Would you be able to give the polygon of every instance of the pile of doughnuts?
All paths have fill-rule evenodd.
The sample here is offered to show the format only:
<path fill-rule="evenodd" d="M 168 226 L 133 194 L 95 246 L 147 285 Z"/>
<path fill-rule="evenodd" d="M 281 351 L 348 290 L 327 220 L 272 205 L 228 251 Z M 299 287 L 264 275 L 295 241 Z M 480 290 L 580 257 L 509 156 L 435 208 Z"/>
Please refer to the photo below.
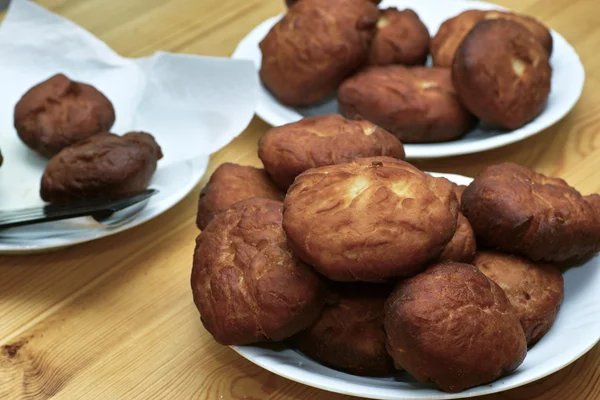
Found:
<path fill-rule="evenodd" d="M 14 111 L 14 126 L 19 137 L 25 145 L 48 160 L 41 180 L 40 197 L 46 202 L 63 204 L 81 200 L 92 200 L 108 198 L 116 198 L 141 192 L 147 188 L 157 167 L 157 163 L 163 156 L 161 149 L 152 135 L 144 132 L 132 132 L 119 136 L 109 132 L 115 121 L 115 112 L 112 104 L 106 96 L 93 86 L 71 80 L 63 74 L 57 74 L 36 85 L 26 92 L 16 104 Z"/>
<path fill-rule="evenodd" d="M 600 251 L 600 195 L 583 196 L 561 179 L 547 177 L 516 164 L 504 163 L 487 167 L 466 187 L 429 175 L 404 160 L 403 144 L 390 132 L 363 119 L 349 120 L 337 114 L 309 118 L 269 130 L 260 141 L 258 152 L 265 169 L 228 163 L 218 167 L 199 196 L 197 223 L 202 231 L 197 238 L 191 280 L 193 297 L 206 330 L 222 345 L 238 345 L 282 341 L 324 365 L 352 374 L 387 377 L 402 369 L 422 382 L 432 382 L 444 391 L 455 392 L 494 381 L 521 365 L 529 349 L 548 333 L 559 311 L 564 293 L 562 273 L 556 263 L 580 260 Z"/>
<path fill-rule="evenodd" d="M 260 77 L 263 84 L 280 103 L 294 107 L 311 106 L 327 100 L 336 94 L 340 113 L 348 118 L 362 117 L 389 131 L 405 143 L 433 143 L 459 139 L 479 123 L 502 130 L 515 130 L 535 119 L 545 107 L 550 91 L 552 69 L 549 62 L 553 41 L 549 29 L 532 17 L 505 11 L 468 10 L 442 23 L 437 33 L 433 37 L 414 10 L 378 9 L 379 0 L 312 0 L 288 1 L 287 13 L 271 29 L 259 45 L 262 55 Z M 432 61 L 432 67 L 425 67 L 429 54 Z"/>

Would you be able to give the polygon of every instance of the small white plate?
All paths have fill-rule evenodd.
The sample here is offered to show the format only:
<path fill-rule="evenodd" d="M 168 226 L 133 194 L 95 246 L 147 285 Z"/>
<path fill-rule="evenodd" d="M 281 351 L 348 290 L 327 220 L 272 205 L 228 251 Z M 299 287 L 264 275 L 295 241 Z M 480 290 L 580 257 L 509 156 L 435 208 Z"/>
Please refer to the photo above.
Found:
<path fill-rule="evenodd" d="M 132 59 L 119 56 L 103 42 L 75 24 L 27 0 L 13 0 L 0 27 L 0 136 L 0 147 L 5 160 L 0 169 L 0 210 L 7 210 L 43 205 L 39 192 L 40 182 L 47 160 L 27 148 L 18 137 L 13 125 L 13 111 L 17 102 L 28 89 L 57 73 L 63 73 L 72 79 L 93 85 L 110 99 L 116 111 L 116 121 L 111 131 L 117 134 L 140 130 L 151 133 L 162 148 L 164 156 L 159 163 L 149 187 L 160 190 L 140 212 L 114 226 L 106 227 L 86 218 L 0 230 L 0 254 L 41 252 L 68 246 L 115 234 L 154 218 L 174 205 L 195 188 L 205 171 L 211 154 L 224 146 L 243 131 L 254 115 L 258 82 L 252 62 L 246 61 L 158 52 L 148 58 Z"/>
<path fill-rule="evenodd" d="M 423 400 L 464 398 L 494 393 L 518 387 L 540 379 L 565 367 L 590 350 L 600 339 L 600 254 L 580 265 L 569 269 L 563 274 L 565 287 L 564 300 L 560 311 L 552 328 L 536 345 L 531 348 L 521 366 L 511 374 L 490 384 L 480 386 L 458 393 L 445 393 L 438 390 L 432 385 L 418 383 L 405 373 L 399 373 L 398 377 L 376 378 L 355 376 L 334 370 L 324 366 L 296 351 L 281 345 L 275 346 L 232 346 L 233 349 L 246 359 L 271 372 L 291 380 L 328 391 L 349 395 L 375 399 L 416 399 Z M 458 175 L 431 173 L 435 176 L 442 176 L 458 184 L 468 185 L 473 179 Z"/>
<path fill-rule="evenodd" d="M 556 123 L 572 109 L 581 95 L 585 78 L 583 66 L 575 50 L 559 33 L 552 31 L 554 49 L 550 60 L 553 70 L 551 92 L 545 109 L 536 119 L 519 129 L 507 132 L 478 127 L 459 140 L 444 143 L 430 144 L 405 144 L 406 155 L 410 158 L 436 158 L 474 153 L 496 148 L 519 141 L 538 133 Z M 384 0 L 379 7 L 411 8 L 418 14 L 428 28 L 433 37 L 442 22 L 468 9 L 503 9 L 502 7 L 486 2 L 460 0 L 452 1 L 426 0 Z M 334 98 L 318 106 L 305 108 L 293 108 L 282 105 L 260 84 L 258 103 L 256 114 L 274 127 L 297 121 L 304 117 L 338 112 L 337 102 Z M 279 15 L 263 22 L 250 32 L 238 45 L 232 57 L 239 59 L 248 59 L 253 61 L 258 72 L 260 68 L 262 56 L 258 45 L 272 27 L 283 15 Z"/>

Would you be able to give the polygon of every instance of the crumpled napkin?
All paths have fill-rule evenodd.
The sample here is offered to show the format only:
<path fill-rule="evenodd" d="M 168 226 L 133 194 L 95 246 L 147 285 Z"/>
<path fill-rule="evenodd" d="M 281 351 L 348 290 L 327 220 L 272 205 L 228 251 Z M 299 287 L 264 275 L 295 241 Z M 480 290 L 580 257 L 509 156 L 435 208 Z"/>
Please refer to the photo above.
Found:
<path fill-rule="evenodd" d="M 258 82 L 252 61 L 157 52 L 151 57 L 136 59 L 122 57 L 93 35 L 77 25 L 27 0 L 13 0 L 0 27 L 0 147 L 5 159 L 0 171 L 0 210 L 42 204 L 39 194 L 39 183 L 46 160 L 31 151 L 19 140 L 13 126 L 13 112 L 15 104 L 29 88 L 57 73 L 63 73 L 72 79 L 94 85 L 110 99 L 116 109 L 116 121 L 111 131 L 120 135 L 133 130 L 143 130 L 153 134 L 163 149 L 164 157 L 159 163 L 157 174 L 165 167 L 207 156 L 223 147 L 244 130 L 254 115 Z"/>

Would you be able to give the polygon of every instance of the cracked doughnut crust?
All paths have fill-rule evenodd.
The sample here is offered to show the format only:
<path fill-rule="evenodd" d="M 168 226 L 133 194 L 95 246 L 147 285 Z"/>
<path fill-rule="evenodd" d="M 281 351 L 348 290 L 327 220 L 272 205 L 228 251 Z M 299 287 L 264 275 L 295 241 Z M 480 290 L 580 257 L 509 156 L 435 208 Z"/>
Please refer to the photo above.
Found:
<path fill-rule="evenodd" d="M 281 226 L 282 216 L 282 206 L 280 202 L 262 198 L 251 198 L 237 203 L 214 218 L 197 238 L 191 280 L 194 301 L 201 315 L 201 321 L 217 342 L 226 345 L 240 345 L 272 340 L 280 341 L 308 327 L 316 321 L 325 302 L 326 290 L 324 283 L 311 267 L 303 263 L 295 257 L 287 245 L 286 237 Z"/>
<path fill-rule="evenodd" d="M 322 116 L 305 118 L 299 121 L 270 129 L 260 140 L 258 154 L 270 176 L 280 189 L 286 191 L 293 182 L 296 176 L 311 168 L 348 162 L 357 157 L 386 156 L 403 159 L 405 155 L 402 143 L 390 133 L 366 120 L 348 120 L 338 114 L 331 114 Z"/>
<path fill-rule="evenodd" d="M 328 278 L 338 281 L 354 281 L 383 282 L 395 277 L 407 277 L 420 272 L 428 262 L 437 258 L 456 231 L 458 204 L 451 185 L 447 181 L 434 178 L 405 162 L 387 157 L 360 158 L 350 163 L 311 169 L 298 176 L 288 192 L 284 204 L 284 226 L 290 245 L 298 256 Z"/>
<path fill-rule="evenodd" d="M 233 204 L 239 201 L 254 197 L 262 197 L 274 200 L 282 201 L 285 195 L 277 189 L 267 174 L 265 170 L 249 166 L 244 166 L 233 163 L 223 163 L 214 171 L 206 185 L 201 192 L 199 197 L 196 223 L 199 229 L 204 229 L 209 222 L 218 214 L 228 208 Z"/>
<path fill-rule="evenodd" d="M 489 383 L 514 370 L 521 364 L 526 355 L 527 348 L 524 334 L 515 311 L 501 288 L 472 265 L 447 262 L 434 265 L 415 277 L 399 282 L 386 304 L 385 311 L 385 327 L 388 351 L 398 366 L 403 368 L 421 382 L 435 382 L 443 391 L 458 392 L 474 386 Z"/>
<path fill-rule="evenodd" d="M 564 284 L 562 275 L 559 269 L 552 265 L 533 262 L 521 257 L 493 251 L 481 251 L 476 254 L 473 263 L 477 268 L 501 287 L 517 313 L 526 336 L 528 345 L 531 346 L 538 342 L 550 329 L 558 312 L 564 296 Z"/>
<path fill-rule="evenodd" d="M 576 190 L 561 179 L 548 177 L 513 163 L 502 163 L 487 168 L 471 183 L 462 196 L 462 211 L 469 221 L 477 237 L 487 246 L 509 253 L 519 254 L 535 261 L 543 260 L 556 262 L 583 258 L 600 250 L 600 215 L 589 202 Z"/>

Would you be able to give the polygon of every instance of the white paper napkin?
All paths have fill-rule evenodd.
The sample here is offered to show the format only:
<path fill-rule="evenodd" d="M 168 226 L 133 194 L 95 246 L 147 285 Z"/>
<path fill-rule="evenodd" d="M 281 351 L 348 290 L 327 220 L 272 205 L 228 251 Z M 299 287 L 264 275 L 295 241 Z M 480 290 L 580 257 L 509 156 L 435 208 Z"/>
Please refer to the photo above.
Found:
<path fill-rule="evenodd" d="M 39 197 L 39 182 L 46 160 L 31 151 L 19 140 L 13 126 L 13 112 L 15 104 L 29 88 L 57 73 L 63 73 L 72 79 L 88 83 L 96 87 L 110 99 L 116 109 L 116 122 L 111 131 L 120 135 L 133 130 L 144 130 L 153 134 L 163 149 L 164 159 L 159 162 L 159 171 L 171 165 L 208 155 L 223 147 L 244 130 L 254 114 L 258 81 L 252 62 L 222 58 L 172 54 L 159 52 L 148 58 L 132 59 L 122 57 L 93 35 L 75 24 L 27 0 L 13 0 L 0 27 L 0 148 L 6 160 L 0 169 L 0 208 L 5 209 L 41 204 Z"/>

